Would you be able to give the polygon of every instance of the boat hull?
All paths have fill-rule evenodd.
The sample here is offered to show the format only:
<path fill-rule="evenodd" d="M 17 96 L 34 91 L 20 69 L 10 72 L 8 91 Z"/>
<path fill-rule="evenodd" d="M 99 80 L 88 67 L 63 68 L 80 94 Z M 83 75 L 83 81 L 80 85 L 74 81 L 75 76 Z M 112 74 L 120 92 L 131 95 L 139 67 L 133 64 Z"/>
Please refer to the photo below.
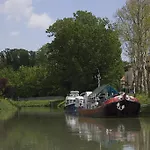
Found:
<path fill-rule="evenodd" d="M 77 111 L 79 116 L 92 117 L 137 117 L 139 115 L 140 109 L 140 103 L 138 102 L 134 102 L 126 100 L 121 100 L 123 101 L 118 101 L 106 104 L 102 104 L 104 105 L 97 107 L 99 108 L 91 109 L 78 109 Z"/>
<path fill-rule="evenodd" d="M 112 116 L 123 117 L 135 117 L 139 115 L 140 109 L 140 103 L 138 102 L 134 102 L 126 100 L 124 100 L 122 101 L 116 102 L 108 104 L 104 107 L 104 115 L 110 117 L 108 116 L 112 117 L 110 116 L 114 117 Z M 124 106 L 124 109 L 120 108 L 123 106 Z"/>
<path fill-rule="evenodd" d="M 68 105 L 64 107 L 65 113 L 72 114 L 76 114 L 76 109 L 75 104 L 72 104 Z"/>

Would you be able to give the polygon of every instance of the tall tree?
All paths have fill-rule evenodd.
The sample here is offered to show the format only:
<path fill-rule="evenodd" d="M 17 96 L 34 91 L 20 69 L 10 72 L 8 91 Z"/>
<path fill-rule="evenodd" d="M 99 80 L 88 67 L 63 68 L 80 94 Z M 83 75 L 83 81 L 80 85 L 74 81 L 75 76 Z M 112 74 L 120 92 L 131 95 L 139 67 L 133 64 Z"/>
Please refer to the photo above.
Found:
<path fill-rule="evenodd" d="M 54 81 L 57 81 L 61 88 L 64 88 L 67 92 L 72 89 L 87 90 L 92 90 L 97 86 L 97 82 L 96 75 L 98 74 L 98 70 L 100 71 L 102 79 L 102 83 L 108 83 L 116 85 L 120 79 L 123 70 L 121 58 L 121 50 L 117 32 L 111 27 L 114 27 L 110 24 L 108 19 L 104 19 L 98 18 L 91 13 L 86 11 L 78 11 L 74 13 L 72 18 L 66 18 L 56 21 L 53 25 L 49 27 L 46 31 L 50 37 L 54 37 L 54 39 L 50 45 L 48 56 L 49 56 L 49 61 L 51 65 L 52 77 L 55 78 Z M 108 26 L 108 28 L 105 27 Z"/>
<path fill-rule="evenodd" d="M 117 11 L 117 16 L 116 14 L 117 20 L 117 26 L 120 32 L 120 38 L 125 49 L 132 64 L 134 72 L 134 81 L 133 81 L 136 85 L 136 90 L 140 92 L 147 92 L 147 81 L 146 68 L 145 70 L 146 64 L 146 57 L 149 50 L 150 44 L 150 5 L 149 0 L 128 0 L 125 5 L 121 9 Z"/>

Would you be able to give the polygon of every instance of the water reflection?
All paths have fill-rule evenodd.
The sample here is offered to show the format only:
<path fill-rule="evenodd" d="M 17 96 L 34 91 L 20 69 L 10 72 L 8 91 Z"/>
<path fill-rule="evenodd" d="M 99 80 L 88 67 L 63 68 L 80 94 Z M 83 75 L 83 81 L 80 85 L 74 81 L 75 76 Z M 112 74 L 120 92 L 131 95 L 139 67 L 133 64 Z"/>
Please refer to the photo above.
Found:
<path fill-rule="evenodd" d="M 126 119 L 100 119 L 84 118 L 80 118 L 72 116 L 66 115 L 66 122 L 71 131 L 75 134 L 78 134 L 80 138 L 81 139 L 85 139 L 88 141 L 94 141 L 99 143 L 101 148 L 111 148 L 111 150 L 113 146 L 117 147 L 121 149 L 136 149 L 136 141 L 138 140 L 141 127 L 139 119 L 130 118 Z"/>
<path fill-rule="evenodd" d="M 150 118 L 130 119 L 100 119 L 84 118 L 69 116 L 65 116 L 63 112 L 53 111 L 46 109 L 32 109 L 27 109 L 20 112 L 13 117 L 10 114 L 11 117 L 4 120 L 0 120 L 0 150 L 53 150 L 150 150 Z"/>

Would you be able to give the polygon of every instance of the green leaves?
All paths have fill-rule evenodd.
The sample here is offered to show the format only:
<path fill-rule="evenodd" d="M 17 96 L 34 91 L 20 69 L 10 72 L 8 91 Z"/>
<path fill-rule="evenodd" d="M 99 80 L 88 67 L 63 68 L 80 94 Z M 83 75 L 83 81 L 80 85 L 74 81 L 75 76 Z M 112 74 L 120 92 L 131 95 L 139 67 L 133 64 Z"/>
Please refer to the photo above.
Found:
<path fill-rule="evenodd" d="M 28 51 L 24 49 L 5 49 L 5 50 L 0 52 L 0 61 L 1 63 L 0 68 L 11 67 L 14 69 L 12 70 L 18 70 L 20 66 L 34 66 L 35 64 L 35 52 L 31 51 Z"/>
<path fill-rule="evenodd" d="M 22 67 L 24 66 L 20 67 L 18 71 L 13 71 L 12 69 L 8 69 L 6 68 L 0 71 L 0 76 L 3 77 L 7 78 L 9 82 L 12 86 L 16 87 L 18 97 L 27 97 L 36 96 L 40 96 L 39 94 L 41 90 L 44 90 L 44 83 L 47 77 L 48 73 L 46 69 L 47 68 L 45 68 L 41 66 L 27 67 Z"/>
<path fill-rule="evenodd" d="M 53 25 L 49 27 L 46 32 L 51 36 L 54 36 L 54 41 L 50 44 L 51 46 L 49 53 L 50 53 L 49 58 L 49 63 L 51 63 L 54 59 L 56 64 L 52 66 L 54 72 L 51 74 L 55 74 L 55 77 L 59 80 L 58 85 L 65 87 L 68 91 L 72 89 L 87 90 L 92 90 L 97 86 L 97 82 L 95 78 L 94 78 L 97 73 L 97 67 L 100 71 L 103 79 L 104 76 L 103 83 L 106 83 L 109 76 L 105 79 L 105 74 L 109 74 L 109 72 L 113 72 L 114 66 L 122 64 L 121 60 L 121 56 L 120 41 L 119 43 L 117 32 L 113 29 L 113 25 L 110 24 L 108 18 L 104 19 L 98 18 L 91 13 L 86 11 L 78 11 L 74 13 L 72 18 L 65 18 L 61 20 L 57 20 Z M 115 77 L 116 71 L 111 77 L 111 81 L 114 78 L 119 81 L 120 76 Z M 118 67 L 118 72 L 122 72 L 124 68 Z M 105 28 L 106 25 L 108 25 L 108 29 Z M 119 75 L 122 73 L 118 73 Z"/>

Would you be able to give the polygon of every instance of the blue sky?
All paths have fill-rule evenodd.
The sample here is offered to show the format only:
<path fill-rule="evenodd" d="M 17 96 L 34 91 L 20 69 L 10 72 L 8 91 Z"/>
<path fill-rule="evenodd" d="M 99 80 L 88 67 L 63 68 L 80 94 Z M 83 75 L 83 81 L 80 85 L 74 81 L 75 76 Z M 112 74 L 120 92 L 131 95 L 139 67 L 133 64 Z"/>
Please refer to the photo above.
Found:
<path fill-rule="evenodd" d="M 48 42 L 50 42 L 50 38 L 48 38 L 46 33 L 45 32 L 46 28 L 51 24 L 56 21 L 56 19 L 65 17 L 69 17 L 72 16 L 73 12 L 75 12 L 78 10 L 85 10 L 90 11 L 95 15 L 99 17 L 106 17 L 113 21 L 116 10 L 120 8 L 125 4 L 126 0 L 71 0 L 0 0 L 0 21 L 1 19 L 0 28 L 0 50 L 2 50 L 6 48 L 24 48 L 28 50 L 35 50 L 39 49 L 42 45 Z"/>

